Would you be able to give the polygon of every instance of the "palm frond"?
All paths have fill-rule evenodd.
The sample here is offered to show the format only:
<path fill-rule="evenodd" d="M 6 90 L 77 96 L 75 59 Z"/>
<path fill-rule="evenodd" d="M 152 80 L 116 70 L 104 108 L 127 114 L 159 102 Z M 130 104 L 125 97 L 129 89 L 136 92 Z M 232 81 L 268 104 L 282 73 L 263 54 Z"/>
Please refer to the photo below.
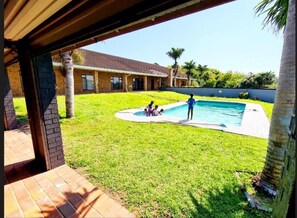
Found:
<path fill-rule="evenodd" d="M 278 32 L 286 27 L 286 20 L 288 12 L 289 0 L 263 0 L 257 4 L 255 8 L 255 13 L 258 17 L 261 15 L 266 14 L 266 16 L 263 21 L 262 24 L 263 24 L 263 28 L 267 26 L 270 26 L 274 28 L 274 32 Z"/>
<path fill-rule="evenodd" d="M 73 51 L 71 55 L 73 60 L 74 65 L 75 64 L 84 64 L 85 60 L 84 55 L 80 50 L 76 49 L 74 50 Z"/>

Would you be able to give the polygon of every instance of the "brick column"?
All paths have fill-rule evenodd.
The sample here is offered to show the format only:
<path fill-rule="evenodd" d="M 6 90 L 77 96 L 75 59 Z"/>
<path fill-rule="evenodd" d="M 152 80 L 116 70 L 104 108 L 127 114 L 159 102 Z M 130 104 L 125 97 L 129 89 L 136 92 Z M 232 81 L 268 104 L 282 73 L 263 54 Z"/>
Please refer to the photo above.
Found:
<path fill-rule="evenodd" d="M 127 79 L 128 75 L 124 74 L 123 75 L 123 90 L 126 92 L 128 92 L 128 83 L 127 81 L 128 77 Z"/>
<path fill-rule="evenodd" d="M 173 83 L 173 69 L 169 70 L 169 71 L 167 79 L 167 83 L 166 86 L 170 87 L 174 86 L 172 85 Z"/>
<path fill-rule="evenodd" d="M 47 151 L 49 152 L 50 169 L 57 167 L 65 163 L 63 150 L 61 130 L 59 120 L 58 108 L 57 104 L 55 84 L 55 76 L 52 63 L 52 59 L 49 53 L 45 55 L 33 58 L 35 71 L 38 80 L 39 94 L 41 106 L 41 114 L 42 122 L 44 122 L 45 130 L 46 130 L 45 135 L 46 140 L 45 142 Z"/>
<path fill-rule="evenodd" d="M 55 75 L 53 70 L 52 61 L 50 54 L 41 55 L 33 58 L 30 57 L 29 49 L 22 47 L 26 43 L 21 43 L 18 48 L 18 51 L 23 83 L 25 98 L 27 107 L 30 126 L 36 161 L 48 170 L 55 168 L 65 163 L 63 149 L 61 133 L 56 97 L 55 82 Z"/>
<path fill-rule="evenodd" d="M 144 91 L 147 91 L 148 90 L 147 85 L 148 87 L 147 76 L 144 76 Z"/>
<path fill-rule="evenodd" d="M 4 71 L 4 127 L 6 130 L 10 130 L 18 128 L 16 119 L 16 115 L 13 102 L 13 97 L 9 82 L 8 76 L 7 73 L 7 69 L 5 66 Z"/>
<path fill-rule="evenodd" d="M 99 93 L 99 82 L 98 73 L 96 70 L 94 73 L 94 81 L 95 89 L 95 93 Z"/>

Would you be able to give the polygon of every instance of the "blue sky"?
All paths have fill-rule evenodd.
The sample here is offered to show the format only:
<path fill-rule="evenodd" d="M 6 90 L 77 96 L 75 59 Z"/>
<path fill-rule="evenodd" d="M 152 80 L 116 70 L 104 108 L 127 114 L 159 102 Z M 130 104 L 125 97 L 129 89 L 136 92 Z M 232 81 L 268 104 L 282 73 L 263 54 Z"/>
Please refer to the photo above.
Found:
<path fill-rule="evenodd" d="M 187 61 L 194 60 L 196 64 L 207 65 L 208 67 L 215 68 L 223 72 L 230 70 L 246 73 L 251 72 L 255 73 L 269 71 L 274 71 L 278 76 L 283 40 L 283 36 L 282 32 L 275 34 L 272 29 L 266 27 L 262 29 L 263 16 L 259 17 L 255 16 L 254 7 L 261 0 L 238 0 L 200 12 L 169 21 L 150 27 L 119 36 L 84 47 L 86 49 L 113 55 L 151 63 L 157 63 L 163 66 L 173 65 L 173 61 L 166 54 L 172 47 L 177 48 L 182 48 L 186 49 L 177 63 L 182 64 Z"/>

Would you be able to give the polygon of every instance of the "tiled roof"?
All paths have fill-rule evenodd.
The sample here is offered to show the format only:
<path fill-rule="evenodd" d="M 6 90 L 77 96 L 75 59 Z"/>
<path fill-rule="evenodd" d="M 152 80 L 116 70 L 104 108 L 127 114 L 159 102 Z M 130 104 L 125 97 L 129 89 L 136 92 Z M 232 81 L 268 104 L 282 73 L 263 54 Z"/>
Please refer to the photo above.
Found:
<path fill-rule="evenodd" d="M 167 67 L 159 66 L 161 65 L 147 63 L 139 61 L 121 57 L 105 54 L 88 50 L 84 49 L 78 49 L 83 53 L 85 61 L 82 65 L 84 66 L 100 68 L 110 70 L 122 71 L 126 71 L 133 72 L 141 74 L 149 74 L 157 76 L 161 76 L 168 75 L 170 71 Z M 181 77 L 183 78 L 187 76 L 185 75 L 179 75 L 178 73 L 177 77 Z"/>
<path fill-rule="evenodd" d="M 111 69 L 119 71 L 127 71 L 147 74 L 158 75 L 164 75 L 164 74 L 168 75 L 169 71 L 169 69 L 165 67 L 154 64 L 147 63 L 139 61 L 129 59 L 115 56 L 101 53 L 87 50 L 83 49 L 79 49 L 83 54 L 85 59 L 84 66 L 95 67 L 107 69 Z"/>

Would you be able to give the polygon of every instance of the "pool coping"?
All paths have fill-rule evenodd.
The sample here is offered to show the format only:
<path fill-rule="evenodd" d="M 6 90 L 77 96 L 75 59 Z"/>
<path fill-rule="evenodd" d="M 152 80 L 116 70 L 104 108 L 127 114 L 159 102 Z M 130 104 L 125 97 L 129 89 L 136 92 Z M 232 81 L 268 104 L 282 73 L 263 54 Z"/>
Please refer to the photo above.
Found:
<path fill-rule="evenodd" d="M 240 103 L 246 105 L 243 116 L 241 126 L 239 127 L 225 127 L 218 124 L 207 122 L 200 122 L 168 116 L 142 116 L 138 116 L 133 114 L 140 111 L 144 111 L 144 107 L 124 110 L 116 113 L 115 116 L 120 119 L 136 122 L 163 122 L 176 123 L 184 125 L 194 126 L 198 127 L 207 128 L 233 133 L 268 139 L 270 123 L 262 107 L 258 104 L 247 103 L 243 102 L 221 101 L 212 101 L 217 102 Z M 173 107 L 180 106 L 187 103 L 184 101 L 180 101 L 178 102 L 162 106 L 158 108 L 166 110 Z M 202 99 L 198 101 L 203 101 Z"/>

